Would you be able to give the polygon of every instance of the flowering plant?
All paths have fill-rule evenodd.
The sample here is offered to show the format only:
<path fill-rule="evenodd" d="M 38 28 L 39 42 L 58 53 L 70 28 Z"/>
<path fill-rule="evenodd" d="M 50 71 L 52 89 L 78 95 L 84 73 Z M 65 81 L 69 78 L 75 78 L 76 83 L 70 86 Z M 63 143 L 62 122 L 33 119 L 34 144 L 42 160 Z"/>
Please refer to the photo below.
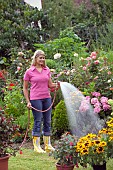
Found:
<path fill-rule="evenodd" d="M 76 152 L 78 152 L 79 162 L 82 166 L 86 166 L 88 162 L 91 166 L 96 165 L 100 165 L 102 164 L 110 158 L 113 157 L 113 118 L 106 123 L 107 124 L 106 128 L 101 129 L 96 136 L 96 134 L 87 134 L 87 135 L 80 138 L 75 147 L 76 148 Z"/>
<path fill-rule="evenodd" d="M 90 101 L 88 102 L 92 104 L 90 105 L 92 105 L 94 109 L 94 113 L 98 114 L 100 118 L 107 118 L 105 117 L 110 116 L 111 112 L 111 107 L 109 103 L 108 102 L 108 98 L 104 96 L 100 96 L 102 95 L 98 92 L 91 92 L 91 96 L 87 96 L 85 97 L 87 101 Z"/>
<path fill-rule="evenodd" d="M 51 154 L 55 157 L 54 158 L 58 160 L 58 162 L 57 163 L 61 165 L 65 165 L 76 164 L 77 162 L 77 153 L 75 149 L 75 146 L 77 142 L 77 139 L 74 135 L 73 137 L 70 133 L 66 133 L 62 135 L 61 138 L 62 139 L 59 139 L 56 143 L 55 147 L 55 151 Z"/>

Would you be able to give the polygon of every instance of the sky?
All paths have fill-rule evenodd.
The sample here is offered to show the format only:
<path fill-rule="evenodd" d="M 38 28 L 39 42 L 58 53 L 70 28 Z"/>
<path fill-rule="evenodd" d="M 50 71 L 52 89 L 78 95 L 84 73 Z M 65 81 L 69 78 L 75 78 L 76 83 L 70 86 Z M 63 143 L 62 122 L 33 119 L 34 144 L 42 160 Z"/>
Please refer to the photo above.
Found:
<path fill-rule="evenodd" d="M 40 11 L 41 7 L 42 9 L 41 0 L 24 0 L 24 1 L 32 6 L 37 7 Z"/>

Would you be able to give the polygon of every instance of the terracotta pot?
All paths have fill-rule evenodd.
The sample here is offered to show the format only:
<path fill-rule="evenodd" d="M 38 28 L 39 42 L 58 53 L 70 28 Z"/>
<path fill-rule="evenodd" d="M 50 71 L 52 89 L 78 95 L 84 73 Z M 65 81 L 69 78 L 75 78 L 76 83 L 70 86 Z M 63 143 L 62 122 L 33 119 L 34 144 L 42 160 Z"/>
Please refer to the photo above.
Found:
<path fill-rule="evenodd" d="M 69 165 L 64 165 L 56 164 L 56 169 L 59 170 L 73 170 L 74 169 L 74 165 L 73 164 Z"/>
<path fill-rule="evenodd" d="M 10 156 L 11 155 L 7 155 L 3 157 L 0 157 L 0 170 L 8 170 L 8 160 Z"/>
<path fill-rule="evenodd" d="M 106 162 L 102 164 L 104 165 L 93 165 L 93 170 L 106 170 L 106 163 Z"/>

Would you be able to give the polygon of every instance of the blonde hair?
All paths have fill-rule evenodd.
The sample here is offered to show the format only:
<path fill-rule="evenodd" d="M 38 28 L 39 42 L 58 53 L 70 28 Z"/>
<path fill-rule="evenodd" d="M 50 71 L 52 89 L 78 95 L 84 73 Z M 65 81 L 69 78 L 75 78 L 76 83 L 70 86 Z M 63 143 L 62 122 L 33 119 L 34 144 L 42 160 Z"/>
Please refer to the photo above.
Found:
<path fill-rule="evenodd" d="M 45 55 L 44 51 L 40 50 L 36 50 L 34 53 L 34 56 L 33 54 L 32 59 L 31 66 L 36 66 L 36 57 L 39 57 L 41 55 L 45 56 Z M 46 64 L 45 61 L 43 65 L 45 68 Z"/>

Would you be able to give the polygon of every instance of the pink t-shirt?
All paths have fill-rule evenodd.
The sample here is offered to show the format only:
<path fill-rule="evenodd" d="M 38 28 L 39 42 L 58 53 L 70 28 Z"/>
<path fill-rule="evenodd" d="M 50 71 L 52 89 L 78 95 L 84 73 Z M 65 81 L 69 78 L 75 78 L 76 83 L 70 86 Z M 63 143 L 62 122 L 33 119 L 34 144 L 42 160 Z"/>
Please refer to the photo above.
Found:
<path fill-rule="evenodd" d="M 42 99 L 47 98 L 51 98 L 50 93 L 48 86 L 48 80 L 50 79 L 51 75 L 50 70 L 47 66 L 43 68 L 41 72 L 38 71 L 35 67 L 36 66 L 32 66 L 28 69 L 27 70 L 24 75 L 24 79 L 25 81 L 29 81 L 31 85 L 30 88 L 30 100 Z"/>

